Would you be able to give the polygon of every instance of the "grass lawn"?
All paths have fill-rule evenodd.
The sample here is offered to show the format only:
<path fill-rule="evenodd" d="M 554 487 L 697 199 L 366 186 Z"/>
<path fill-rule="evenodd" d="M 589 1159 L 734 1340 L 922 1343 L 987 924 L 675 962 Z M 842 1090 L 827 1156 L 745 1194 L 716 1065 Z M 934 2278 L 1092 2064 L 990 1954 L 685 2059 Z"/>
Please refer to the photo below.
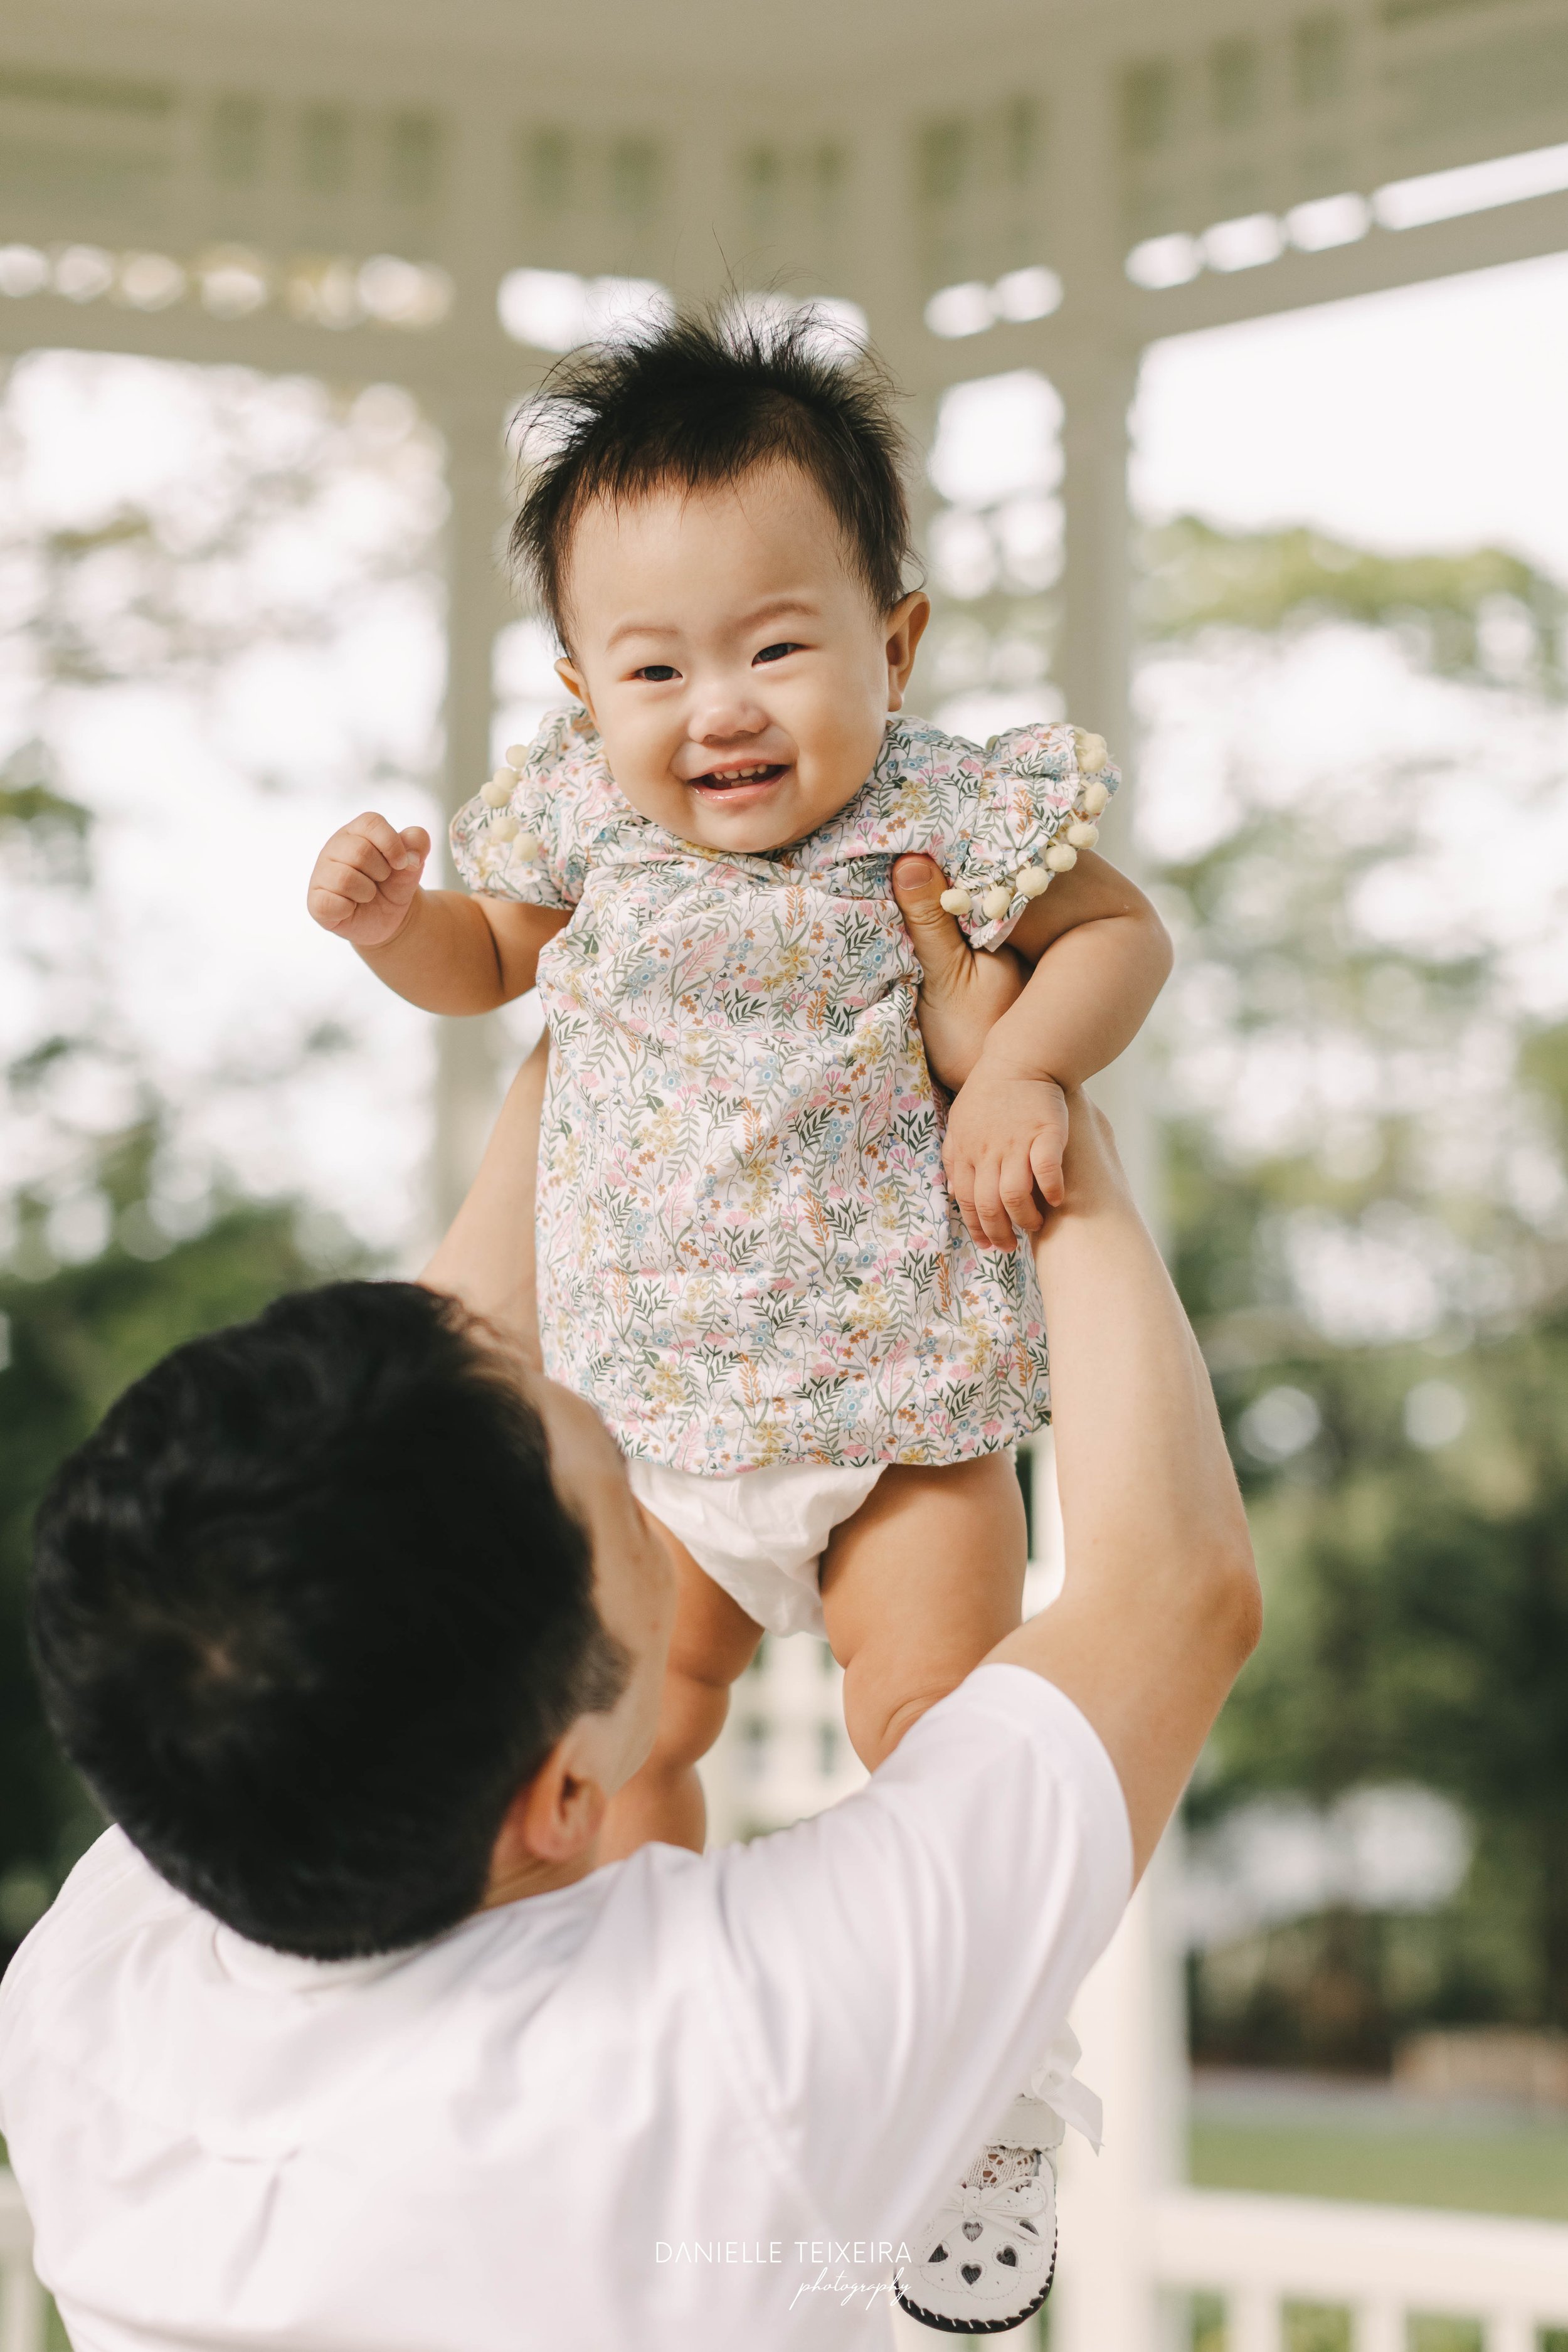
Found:
<path fill-rule="evenodd" d="M 1345 2121 L 1197 2116 L 1191 2133 L 1191 2179 L 1200 2187 L 1465 2210 L 1568 2221 L 1568 2120 L 1442 2120 L 1381 2123 L 1376 2129 L 1358 2128 Z"/>

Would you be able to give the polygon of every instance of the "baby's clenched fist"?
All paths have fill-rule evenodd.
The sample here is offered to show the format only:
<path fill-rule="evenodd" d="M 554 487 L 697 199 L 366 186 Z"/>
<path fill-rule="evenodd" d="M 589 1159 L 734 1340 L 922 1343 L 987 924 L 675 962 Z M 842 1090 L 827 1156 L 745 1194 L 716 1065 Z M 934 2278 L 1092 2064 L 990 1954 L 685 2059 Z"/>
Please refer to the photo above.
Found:
<path fill-rule="evenodd" d="M 395 937 L 408 919 L 431 846 L 429 834 L 417 824 L 396 832 L 382 815 L 367 812 L 333 835 L 319 856 L 307 890 L 308 911 L 318 923 L 361 950 L 380 948 Z"/>

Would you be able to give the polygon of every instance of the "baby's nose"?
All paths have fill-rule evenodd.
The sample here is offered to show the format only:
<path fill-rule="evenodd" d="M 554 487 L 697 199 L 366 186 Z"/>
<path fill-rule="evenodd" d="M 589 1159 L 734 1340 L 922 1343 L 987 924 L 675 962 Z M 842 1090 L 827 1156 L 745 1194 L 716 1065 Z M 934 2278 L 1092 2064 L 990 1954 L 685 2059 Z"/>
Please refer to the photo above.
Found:
<path fill-rule="evenodd" d="M 693 712 L 689 730 L 693 740 L 710 748 L 720 748 L 727 743 L 754 737 L 769 725 L 767 715 L 749 695 L 719 693 L 708 700 Z"/>

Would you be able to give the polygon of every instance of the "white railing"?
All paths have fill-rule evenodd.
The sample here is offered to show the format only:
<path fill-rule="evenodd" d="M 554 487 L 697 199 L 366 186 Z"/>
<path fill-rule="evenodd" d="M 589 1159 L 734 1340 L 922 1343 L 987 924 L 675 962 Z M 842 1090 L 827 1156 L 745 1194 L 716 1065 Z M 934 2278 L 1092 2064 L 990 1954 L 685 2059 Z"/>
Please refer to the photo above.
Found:
<path fill-rule="evenodd" d="M 1352 2315 L 1352 2352 L 1408 2352 L 1409 2319 L 1427 2313 L 1479 2321 L 1485 2352 L 1537 2352 L 1541 2329 L 1568 2327 L 1568 2225 L 1468 2214 L 1188 2189 L 1164 2191 L 1152 2204 L 1152 2288 L 1163 2296 L 1214 2294 L 1224 2305 L 1226 2352 L 1283 2352 L 1285 2306 L 1291 2303 L 1346 2307 Z M 0 2171 L 0 2352 L 45 2352 L 47 2301 L 32 2270 L 30 2226 L 13 2177 Z M 905 2321 L 893 2328 L 900 2346 L 926 2340 L 926 2332 Z"/>
<path fill-rule="evenodd" d="M 1163 1852 L 1079 1998 L 1074 2019 L 1086 2051 L 1082 2074 L 1105 2097 L 1106 2147 L 1097 2159 L 1071 2134 L 1063 2153 L 1061 2272 L 1052 2301 L 1051 2352 L 1168 2352 L 1191 2338 L 1185 2316 L 1193 2294 L 1215 2294 L 1225 2306 L 1225 2352 L 1285 2352 L 1287 2305 L 1339 2307 L 1350 2313 L 1352 2352 L 1409 2352 L 1412 2319 L 1432 2316 L 1479 2323 L 1485 2352 L 1538 2352 L 1541 2330 L 1568 2327 L 1568 2224 L 1454 2211 L 1193 2189 L 1184 2184 L 1185 2085 L 1179 1986 L 1165 1925 L 1171 1916 L 1164 1879 L 1175 1858 Z"/>
<path fill-rule="evenodd" d="M 1154 2200 L 1152 2254 L 1155 2284 L 1163 2290 L 1217 2293 L 1226 2306 L 1226 2352 L 1282 2352 L 1286 2303 L 1343 2307 L 1351 2313 L 1352 2352 L 1407 2352 L 1410 2318 L 1431 2314 L 1480 2322 L 1485 2352 L 1536 2352 L 1540 2329 L 1568 2326 L 1568 2225 L 1446 2211 L 1196 2189 L 1173 2189 Z"/>
<path fill-rule="evenodd" d="M 0 2169 L 0 2352 L 43 2352 L 46 2341 L 46 2297 L 35 2276 L 31 2258 L 32 2231 L 14 2177 Z"/>

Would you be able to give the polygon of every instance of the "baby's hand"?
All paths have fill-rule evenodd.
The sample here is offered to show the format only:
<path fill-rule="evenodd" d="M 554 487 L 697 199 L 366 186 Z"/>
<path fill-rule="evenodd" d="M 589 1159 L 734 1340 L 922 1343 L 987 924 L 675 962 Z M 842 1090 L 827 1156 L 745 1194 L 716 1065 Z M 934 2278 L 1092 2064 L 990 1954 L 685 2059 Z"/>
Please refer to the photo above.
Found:
<path fill-rule="evenodd" d="M 1068 1137 L 1068 1117 L 1063 1088 L 1053 1080 L 1010 1074 L 982 1058 L 953 1101 L 943 1148 L 943 1160 L 950 1186 L 970 1236 L 980 1246 L 1013 1251 L 1020 1232 L 1029 1235 L 1041 1229 L 1046 1208 L 1059 1206 L 1064 1197 L 1062 1157 Z"/>
<path fill-rule="evenodd" d="M 408 916 L 431 845 L 429 834 L 416 824 L 397 833 L 384 817 L 373 813 L 361 815 L 331 837 L 316 862 L 306 894 L 309 912 L 319 924 L 362 950 L 384 946 L 399 932 Z"/>

